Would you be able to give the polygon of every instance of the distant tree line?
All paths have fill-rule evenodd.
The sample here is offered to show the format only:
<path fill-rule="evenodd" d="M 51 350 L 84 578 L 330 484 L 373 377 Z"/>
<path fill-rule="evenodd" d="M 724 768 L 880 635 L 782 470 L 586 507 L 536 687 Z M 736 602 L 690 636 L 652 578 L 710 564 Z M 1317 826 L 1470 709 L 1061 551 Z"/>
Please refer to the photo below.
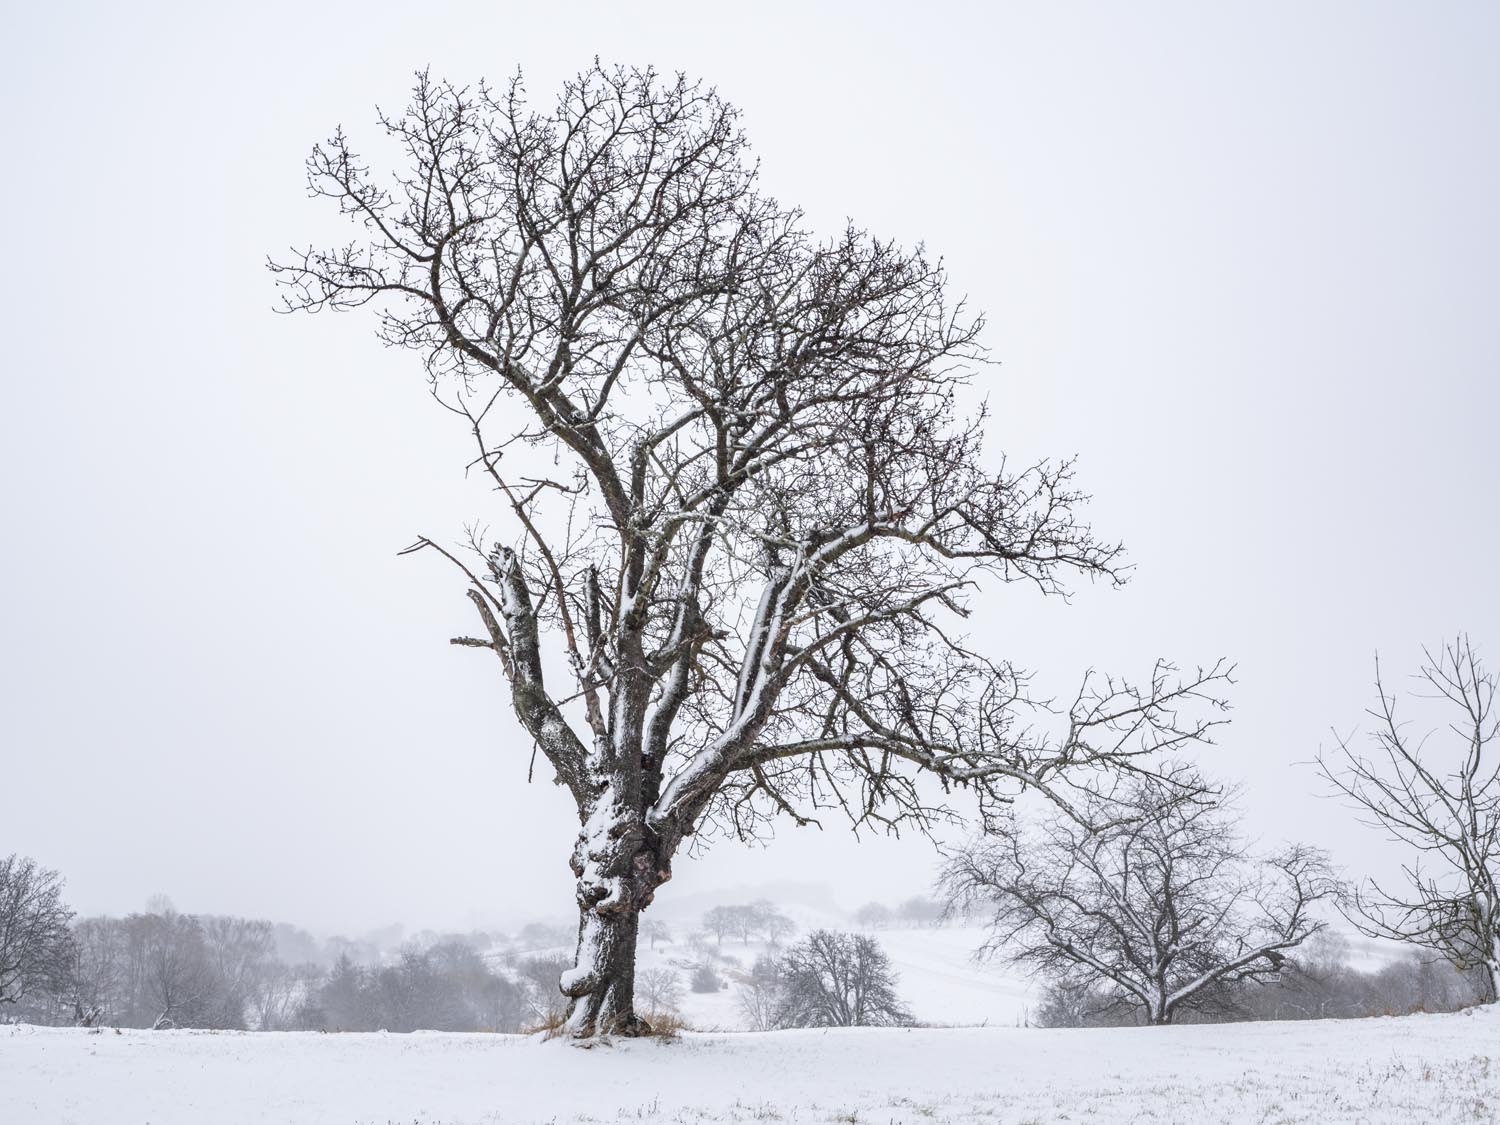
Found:
<path fill-rule="evenodd" d="M 1270 1020 L 1344 1019 L 1459 1010 L 1482 1000 L 1484 982 L 1471 972 L 1463 972 L 1441 958 L 1406 954 L 1377 967 L 1360 968 L 1349 963 L 1349 953 L 1343 938 L 1325 933 L 1302 955 L 1285 963 L 1274 981 L 1245 980 L 1222 984 L 1198 994 L 1178 1012 L 1175 1022 L 1186 1024 Z M 1145 1012 L 1117 988 L 1056 978 L 1047 984 L 1029 1022 L 1042 1027 L 1130 1026 L 1146 1023 Z"/>
<path fill-rule="evenodd" d="M 702 920 L 702 929 L 715 937 L 718 944 L 726 937 L 738 938 L 743 944 L 759 939 L 774 946 L 796 929 L 794 923 L 772 903 L 766 900 L 760 900 L 750 904 L 717 906 L 706 912 Z"/>
<path fill-rule="evenodd" d="M 24 987 L 12 989 L 6 997 L 13 1009 L 6 1014 L 32 1022 L 153 1028 L 184 1027 L 234 1029 L 268 1025 L 286 1026 L 294 998 L 307 991 L 307 982 L 320 970 L 315 966 L 290 967 L 276 957 L 276 932 L 269 922 L 227 916 L 187 915 L 168 909 L 125 916 L 84 918 L 62 928 L 23 980 Z"/>
<path fill-rule="evenodd" d="M 944 902 L 928 896 L 914 896 L 894 906 L 875 901 L 867 902 L 855 911 L 854 920 L 864 930 L 881 930 L 893 928 L 914 928 L 937 927 L 946 924 L 954 915 L 946 907 Z"/>
<path fill-rule="evenodd" d="M 555 983 L 567 956 L 561 953 L 524 955 L 525 948 L 571 944 L 571 935 L 538 923 L 524 928 L 513 944 L 497 934 L 423 934 L 393 952 L 385 944 L 399 937 L 399 926 L 358 941 L 335 937 L 323 942 L 297 927 L 241 917 L 179 913 L 165 900 L 153 901 L 148 910 L 121 917 L 76 918 L 61 899 L 62 878 L 26 857 L 0 859 L 0 1019 L 50 1025 L 246 1030 L 405 1031 L 423 1030 L 512 1032 L 549 1026 L 560 1020 L 567 1002 Z M 680 982 L 660 978 L 650 993 L 653 1010 L 671 1011 L 681 993 Z"/>
<path fill-rule="evenodd" d="M 517 1031 L 537 1014 L 525 984 L 493 971 L 475 948 L 458 941 L 448 941 L 427 949 L 405 949 L 393 965 L 361 966 L 344 955 L 308 992 L 293 1016 L 293 1026 L 309 1029 L 356 1031 Z"/>

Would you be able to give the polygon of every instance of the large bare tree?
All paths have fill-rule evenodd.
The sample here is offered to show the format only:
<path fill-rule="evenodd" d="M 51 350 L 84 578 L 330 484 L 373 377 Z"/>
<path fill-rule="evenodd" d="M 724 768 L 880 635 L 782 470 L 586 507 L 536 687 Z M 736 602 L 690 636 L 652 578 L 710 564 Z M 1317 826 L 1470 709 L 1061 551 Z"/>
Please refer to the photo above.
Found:
<path fill-rule="evenodd" d="M 471 531 L 466 549 L 424 536 L 411 549 L 438 552 L 463 572 L 481 632 L 453 640 L 496 655 L 518 718 L 576 804 L 582 827 L 572 859 L 581 918 L 576 966 L 563 978 L 573 1036 L 641 1031 L 631 1000 L 638 918 L 694 833 L 757 834 L 776 814 L 806 824 L 831 807 L 860 825 L 929 824 L 948 813 L 944 792 L 965 787 L 989 816 L 1024 785 L 1056 793 L 1081 773 L 1206 736 L 1225 667 L 1180 676 L 1162 664 L 1142 686 L 1091 678 L 1051 736 L 1032 723 L 1022 674 L 970 650 L 953 631 L 969 592 L 988 579 L 1059 592 L 1068 573 L 1116 581 L 1119 551 L 1080 522 L 1070 463 L 1016 466 L 981 456 L 982 404 L 959 396 L 979 360 L 980 319 L 949 295 L 940 264 L 852 227 L 822 241 L 806 233 L 800 213 L 763 194 L 734 110 L 712 91 L 684 79 L 596 66 L 566 84 L 551 108 L 531 109 L 520 84 L 462 89 L 420 76 L 406 111 L 381 117 L 384 173 L 377 175 L 340 132 L 311 153 L 308 182 L 357 226 L 356 241 L 274 262 L 291 310 L 377 306 L 382 338 L 422 357 L 434 397 L 463 423 L 475 470 L 491 483 L 512 521 L 506 533 Z"/>
<path fill-rule="evenodd" d="M 951 902 L 966 907 L 982 905 L 992 909 L 991 936 L 980 954 L 997 954 L 1051 976 L 1068 991 L 1101 995 L 1108 1005 L 1134 1009 L 1148 1025 L 1170 1024 L 1178 1011 L 1201 1001 L 1218 986 L 1275 973 L 1288 951 L 1325 928 L 1316 906 L 1339 891 L 1323 854 L 1298 845 L 1262 858 L 1251 855 L 1217 794 L 1190 769 L 1178 766 L 1158 776 L 1129 779 L 1116 793 L 1090 795 L 1070 814 L 1057 812 L 1032 831 L 1012 826 L 952 855 L 944 868 L 943 885 Z"/>
<path fill-rule="evenodd" d="M 1362 754 L 1349 738 L 1339 737 L 1337 752 L 1318 757 L 1322 774 L 1362 815 L 1364 821 L 1409 851 L 1399 882 L 1370 879 L 1356 890 L 1350 920 L 1368 935 L 1401 941 L 1437 951 L 1461 969 L 1478 971 L 1486 1002 L 1495 1002 L 1500 981 L 1500 716 L 1495 712 L 1496 676 L 1486 669 L 1465 635 L 1435 651 L 1425 648 L 1416 695 L 1447 714 L 1447 743 L 1436 730 L 1415 734 L 1386 684 L 1376 659 L 1377 706 L 1368 712 L 1375 724 L 1368 736 L 1374 751 Z"/>

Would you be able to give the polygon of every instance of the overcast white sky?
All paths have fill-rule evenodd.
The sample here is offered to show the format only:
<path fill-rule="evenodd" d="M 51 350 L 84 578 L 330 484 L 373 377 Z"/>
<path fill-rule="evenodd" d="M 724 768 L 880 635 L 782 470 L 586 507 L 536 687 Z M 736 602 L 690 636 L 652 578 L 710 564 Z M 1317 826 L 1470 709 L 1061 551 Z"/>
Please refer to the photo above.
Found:
<path fill-rule="evenodd" d="M 1210 762 L 1220 777 L 1243 780 L 1253 830 L 1328 845 L 1352 872 L 1370 862 L 1371 840 L 1300 765 L 1369 703 L 1372 653 L 1406 672 L 1424 644 L 1466 628 L 1500 660 L 1496 435 L 1500 280 L 1500 7 L 1445 3 L 815 4 L 695 4 L 30 4 L 10 10 L 0 78 L 9 129 L 0 203 L 11 266 L 3 276 L 5 406 L 1 416 L 0 845 L 62 870 L 80 911 L 129 911 L 160 890 L 187 910 L 248 913 L 345 930 L 393 920 L 440 927 L 568 913 L 573 818 L 562 792 L 524 782 L 529 748 L 508 714 L 494 662 L 445 642 L 471 627 L 468 602 L 441 565 L 394 554 L 418 534 L 455 535 L 491 501 L 463 479 L 463 437 L 429 400 L 412 356 L 382 351 L 367 316 L 277 318 L 263 257 L 288 244 L 344 237 L 331 212 L 303 198 L 302 158 L 335 124 L 368 135 L 376 103 L 397 107 L 417 66 L 460 81 L 524 70 L 539 100 L 592 57 L 693 72 L 741 106 L 769 188 L 828 232 L 850 218 L 883 235 L 927 243 L 991 320 L 993 443 L 1022 455 L 1078 453 L 1097 529 L 1126 539 L 1138 572 L 1126 591 L 1083 590 L 1068 606 L 1009 588 L 984 599 L 975 631 L 1063 693 L 1086 666 L 1141 672 L 1156 656 L 1240 662 L 1234 723 Z M 720 845 L 701 862 L 683 861 L 661 898 L 768 880 L 828 881 L 847 907 L 925 886 L 934 854 L 920 839 L 854 846 L 845 833 L 788 830 L 768 849 Z"/>

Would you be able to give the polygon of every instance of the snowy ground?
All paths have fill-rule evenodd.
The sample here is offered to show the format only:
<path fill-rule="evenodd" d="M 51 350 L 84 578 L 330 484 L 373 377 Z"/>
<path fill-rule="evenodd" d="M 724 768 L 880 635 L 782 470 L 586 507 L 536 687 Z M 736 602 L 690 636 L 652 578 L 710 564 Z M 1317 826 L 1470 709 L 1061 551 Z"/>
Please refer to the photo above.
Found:
<path fill-rule="evenodd" d="M 1018 1028 L 804 1031 L 757 1034 L 690 1034 L 675 1042 L 636 1041 L 581 1050 L 562 1043 L 495 1035 L 152 1032 L 94 1033 L 78 1029 L 0 1028 L 0 1120 L 18 1125 L 109 1122 L 184 1125 L 273 1122 L 289 1125 L 457 1125 L 595 1122 L 729 1123 L 1046 1122 L 1385 1122 L 1407 1124 L 1495 1121 L 1500 1110 L 1500 1012 L 1353 1021 L 1052 1031 Z"/>

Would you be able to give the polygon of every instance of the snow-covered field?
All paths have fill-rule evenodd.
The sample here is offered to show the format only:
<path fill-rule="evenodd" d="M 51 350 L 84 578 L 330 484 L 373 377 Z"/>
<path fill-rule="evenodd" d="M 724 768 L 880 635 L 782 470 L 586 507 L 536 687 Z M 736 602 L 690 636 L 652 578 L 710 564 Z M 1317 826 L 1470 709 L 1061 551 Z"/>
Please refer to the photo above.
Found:
<path fill-rule="evenodd" d="M 471 1123 L 690 1122 L 884 1123 L 893 1122 L 1388 1122 L 1403 1125 L 1495 1121 L 1500 1113 L 1500 1012 L 1484 1012 L 1391 1019 L 1089 1030 L 999 1028 L 807 1031 L 754 1034 L 690 1034 L 675 1042 L 633 1041 L 581 1050 L 564 1043 L 497 1035 L 136 1032 L 0 1027 L 0 1119 L 10 1125 L 81 1123 L 363 1125 L 467 1125 Z"/>

